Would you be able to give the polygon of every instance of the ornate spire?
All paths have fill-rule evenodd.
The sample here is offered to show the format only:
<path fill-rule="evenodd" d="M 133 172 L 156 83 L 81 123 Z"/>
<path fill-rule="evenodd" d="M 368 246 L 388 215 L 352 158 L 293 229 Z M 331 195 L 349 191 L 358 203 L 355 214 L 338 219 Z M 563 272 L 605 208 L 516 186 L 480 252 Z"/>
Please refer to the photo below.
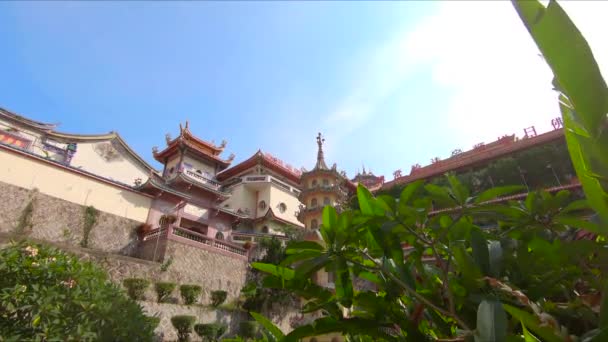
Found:
<path fill-rule="evenodd" d="M 315 169 L 322 169 L 327 170 L 328 168 L 324 160 L 324 155 L 323 148 L 322 146 L 325 140 L 319 132 L 317 138 L 318 149 L 317 162 L 315 166 Z"/>

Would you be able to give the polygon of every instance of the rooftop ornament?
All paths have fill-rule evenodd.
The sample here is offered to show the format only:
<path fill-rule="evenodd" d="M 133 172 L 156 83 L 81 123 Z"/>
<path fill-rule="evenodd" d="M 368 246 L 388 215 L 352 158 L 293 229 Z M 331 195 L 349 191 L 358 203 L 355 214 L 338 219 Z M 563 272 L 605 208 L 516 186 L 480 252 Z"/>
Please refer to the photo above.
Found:
<path fill-rule="evenodd" d="M 411 174 L 422 168 L 420 164 L 418 163 L 413 165 L 412 165 L 410 173 Z"/>
<path fill-rule="evenodd" d="M 396 179 L 402 177 L 402 171 L 403 170 L 399 169 L 393 172 L 394 179 Z"/>
<path fill-rule="evenodd" d="M 327 170 L 328 168 L 324 160 L 324 154 L 322 146 L 325 141 L 320 132 L 319 131 L 317 138 L 316 138 L 318 146 L 318 149 L 317 162 L 314 169 L 318 169 Z"/>
<path fill-rule="evenodd" d="M 477 144 L 475 144 L 473 148 L 476 149 L 481 148 L 485 146 L 485 143 L 481 142 Z"/>
<path fill-rule="evenodd" d="M 442 160 L 438 157 L 435 157 L 431 159 L 431 163 L 434 164 L 435 164 L 441 161 Z"/>
<path fill-rule="evenodd" d="M 462 153 L 463 151 L 460 149 L 456 149 L 452 151 L 451 155 L 452 157 Z"/>
<path fill-rule="evenodd" d="M 171 136 L 168 132 L 167 134 L 166 132 L 165 137 L 167 145 L 169 145 L 172 139 L 171 140 Z M 181 123 L 180 125 L 180 131 L 181 129 Z"/>
<path fill-rule="evenodd" d="M 524 138 L 528 138 L 537 136 L 537 132 L 536 131 L 535 126 L 531 126 L 529 127 L 524 129 L 524 134 L 525 132 Z"/>

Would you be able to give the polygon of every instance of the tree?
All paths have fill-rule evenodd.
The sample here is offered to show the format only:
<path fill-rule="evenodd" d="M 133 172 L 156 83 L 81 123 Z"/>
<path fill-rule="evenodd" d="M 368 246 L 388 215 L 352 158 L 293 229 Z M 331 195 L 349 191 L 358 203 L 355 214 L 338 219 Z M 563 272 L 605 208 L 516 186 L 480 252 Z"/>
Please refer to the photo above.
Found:
<path fill-rule="evenodd" d="M 108 280 L 106 273 L 90 262 L 82 262 L 77 258 L 51 247 L 25 242 L 12 244 L 0 250 L 0 335 L 7 340 L 34 340 L 39 341 L 54 340 L 145 341 L 152 341 L 154 328 L 158 322 L 144 315 L 141 307 L 134 301 L 128 298 L 120 288 Z"/>

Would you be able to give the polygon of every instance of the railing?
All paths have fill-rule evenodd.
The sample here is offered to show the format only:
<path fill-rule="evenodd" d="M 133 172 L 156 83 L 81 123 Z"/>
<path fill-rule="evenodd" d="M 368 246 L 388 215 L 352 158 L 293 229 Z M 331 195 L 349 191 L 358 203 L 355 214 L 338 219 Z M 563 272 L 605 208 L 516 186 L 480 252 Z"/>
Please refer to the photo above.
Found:
<path fill-rule="evenodd" d="M 184 228 L 172 226 L 168 228 L 157 228 L 150 231 L 143 237 L 143 241 L 153 240 L 165 236 L 167 237 L 174 236 L 180 237 L 218 249 L 243 256 L 247 256 L 247 250 L 240 246 L 226 241 L 215 239 L 193 231 Z"/>
<path fill-rule="evenodd" d="M 193 178 L 197 181 L 206 185 L 214 189 L 215 190 L 219 190 L 221 186 L 221 184 L 220 183 L 202 175 L 197 173 L 190 170 L 185 170 L 185 174 L 190 177 Z"/>
<path fill-rule="evenodd" d="M 214 239 L 198 233 L 179 227 L 173 227 L 173 235 L 174 235 L 204 244 L 218 249 L 233 253 L 244 256 L 248 255 L 247 254 L 247 250 L 238 245 L 228 242 L 221 240 Z"/>
<path fill-rule="evenodd" d="M 285 240 L 289 239 L 285 236 L 273 234 L 258 233 L 254 233 L 242 232 L 233 231 L 231 235 L 233 241 L 244 242 L 257 242 L 262 239 L 275 238 L 281 240 Z"/>
<path fill-rule="evenodd" d="M 269 182 L 288 192 L 292 192 L 299 195 L 300 191 L 299 190 L 269 175 L 259 175 L 257 176 L 249 176 L 243 177 L 242 183 L 247 183 Z"/>

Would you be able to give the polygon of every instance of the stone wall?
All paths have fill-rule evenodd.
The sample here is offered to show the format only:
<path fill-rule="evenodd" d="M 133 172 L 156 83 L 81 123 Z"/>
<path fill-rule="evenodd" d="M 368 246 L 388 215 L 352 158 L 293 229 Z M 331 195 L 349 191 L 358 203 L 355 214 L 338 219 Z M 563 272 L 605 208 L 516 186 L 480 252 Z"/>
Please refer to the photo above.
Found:
<path fill-rule="evenodd" d="M 30 202 L 34 205 L 31 217 L 33 227 L 23 232 L 32 238 L 78 246 L 83 238 L 84 211 L 86 207 L 47 195 L 34 190 L 29 190 L 5 183 L 0 182 L 0 232 L 14 232 L 18 225 L 19 219 Z M 135 228 L 142 223 L 137 221 L 100 211 L 96 222 L 89 235 L 89 247 L 107 252 L 129 255 L 133 254 L 137 245 L 137 238 L 135 234 Z"/>

